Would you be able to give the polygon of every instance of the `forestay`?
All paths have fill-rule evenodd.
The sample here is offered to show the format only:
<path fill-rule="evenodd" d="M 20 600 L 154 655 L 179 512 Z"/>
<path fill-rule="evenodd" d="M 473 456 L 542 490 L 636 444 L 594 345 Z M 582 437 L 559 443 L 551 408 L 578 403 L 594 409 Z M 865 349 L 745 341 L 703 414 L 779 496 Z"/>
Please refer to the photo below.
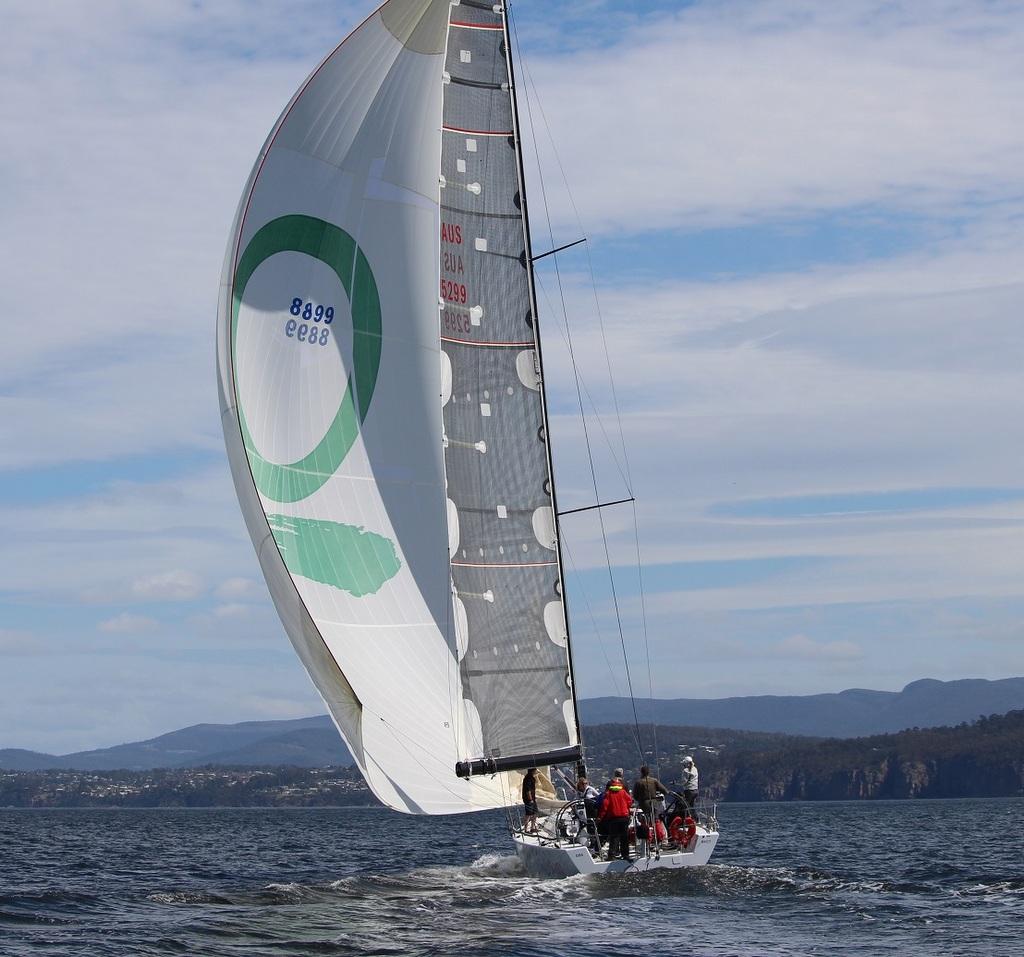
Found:
<path fill-rule="evenodd" d="M 499 806 L 515 799 L 508 774 L 458 778 L 455 763 L 482 758 L 541 757 L 577 745 L 546 440 L 529 283 L 529 268 L 501 14 L 487 4 L 434 0 L 389 0 L 319 66 L 285 109 L 259 156 L 239 205 L 222 277 L 218 345 L 222 418 L 236 490 L 273 600 L 295 648 L 374 793 L 394 809 L 420 813 L 449 813 Z"/>

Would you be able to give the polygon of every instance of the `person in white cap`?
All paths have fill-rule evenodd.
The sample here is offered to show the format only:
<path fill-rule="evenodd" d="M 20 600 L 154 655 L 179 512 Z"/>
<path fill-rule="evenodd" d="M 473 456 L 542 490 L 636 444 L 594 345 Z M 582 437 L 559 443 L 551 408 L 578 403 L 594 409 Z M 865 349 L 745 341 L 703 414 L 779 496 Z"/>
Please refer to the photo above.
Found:
<path fill-rule="evenodd" d="M 697 814 L 694 806 L 696 802 L 698 789 L 698 771 L 692 756 L 685 756 L 682 760 L 682 769 L 681 780 L 682 794 L 687 810 L 693 818 L 697 821 Z"/>

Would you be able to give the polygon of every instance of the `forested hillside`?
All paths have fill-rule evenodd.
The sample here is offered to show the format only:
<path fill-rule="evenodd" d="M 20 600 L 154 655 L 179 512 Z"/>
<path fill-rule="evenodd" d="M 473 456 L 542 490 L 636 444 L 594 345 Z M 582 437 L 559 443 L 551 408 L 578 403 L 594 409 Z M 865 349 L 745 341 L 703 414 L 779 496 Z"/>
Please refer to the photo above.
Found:
<path fill-rule="evenodd" d="M 952 727 L 907 730 L 900 733 L 850 739 L 815 739 L 691 728 L 658 727 L 658 762 L 666 783 L 678 778 L 679 758 L 683 750 L 696 756 L 704 795 L 717 800 L 746 801 L 1012 796 L 1024 794 L 1024 709 Z M 634 770 L 640 759 L 633 727 L 625 725 L 601 725 L 587 729 L 588 748 L 596 775 L 604 775 L 615 765 Z M 641 742 L 649 749 L 653 736 L 650 727 L 641 729 Z"/>

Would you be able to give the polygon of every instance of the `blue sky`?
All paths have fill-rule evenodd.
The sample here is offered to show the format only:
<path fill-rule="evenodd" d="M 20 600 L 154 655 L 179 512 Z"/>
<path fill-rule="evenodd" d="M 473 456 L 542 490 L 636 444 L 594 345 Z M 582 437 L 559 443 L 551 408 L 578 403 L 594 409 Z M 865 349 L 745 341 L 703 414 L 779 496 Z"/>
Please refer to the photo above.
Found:
<path fill-rule="evenodd" d="M 523 0 L 515 8 L 545 188 L 530 179 L 535 246 L 589 239 L 558 259 L 604 498 L 636 493 L 655 695 L 666 697 L 898 688 L 916 678 L 1024 675 L 1024 334 L 1024 6 L 1017 2 L 807 4 L 804 0 L 552 4 Z M 300 716 L 322 710 L 270 606 L 231 488 L 217 414 L 213 345 L 217 285 L 228 227 L 250 166 L 278 112 L 321 55 L 372 9 L 369 2 L 79 3 L 59 0 L 7 9 L 0 202 L 5 240 L 0 295 L 7 327 L 0 368 L 0 745 L 63 752 L 144 737 L 196 722 Z M 588 514 L 564 521 L 579 682 L 584 696 L 622 690 L 622 663 L 596 520 Z M 543 263 L 541 304 L 561 506 L 593 501 L 567 352 L 553 261 Z M 648 689 L 630 505 L 606 513 L 627 646 Z M 624 478 L 590 271 L 594 272 L 629 453 L 630 479 Z"/>

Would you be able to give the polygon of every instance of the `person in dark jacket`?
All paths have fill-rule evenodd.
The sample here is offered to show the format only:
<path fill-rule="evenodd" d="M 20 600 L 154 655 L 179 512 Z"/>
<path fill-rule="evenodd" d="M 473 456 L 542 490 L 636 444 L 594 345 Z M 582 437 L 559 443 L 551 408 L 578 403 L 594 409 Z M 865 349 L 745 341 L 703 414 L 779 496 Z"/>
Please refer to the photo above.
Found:
<path fill-rule="evenodd" d="M 536 801 L 536 768 L 529 768 L 523 780 L 522 787 L 522 797 L 524 808 L 524 833 L 537 833 L 537 819 L 538 809 Z"/>
<path fill-rule="evenodd" d="M 625 860 L 629 860 L 629 839 L 628 830 L 630 809 L 633 803 L 632 798 L 626 789 L 622 779 L 622 769 L 616 769 L 606 788 L 598 819 L 604 826 L 609 839 L 609 860 L 613 860 L 618 856 Z"/>
<path fill-rule="evenodd" d="M 649 767 L 645 765 L 640 767 L 640 776 L 634 784 L 632 792 L 632 796 L 646 816 L 649 823 L 655 820 L 654 806 L 659 794 L 667 795 L 669 790 L 656 778 L 651 776 Z"/>

